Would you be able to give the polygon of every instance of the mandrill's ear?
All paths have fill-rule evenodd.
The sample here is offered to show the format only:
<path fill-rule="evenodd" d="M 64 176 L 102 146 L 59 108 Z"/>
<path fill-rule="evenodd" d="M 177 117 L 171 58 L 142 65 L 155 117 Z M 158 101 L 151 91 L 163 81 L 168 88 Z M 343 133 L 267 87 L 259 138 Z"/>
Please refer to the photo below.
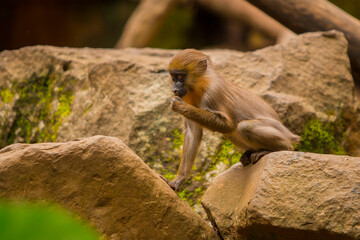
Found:
<path fill-rule="evenodd" d="M 207 59 L 202 59 L 204 60 L 199 61 L 196 67 L 196 71 L 198 74 L 202 74 L 206 71 L 207 67 Z"/>

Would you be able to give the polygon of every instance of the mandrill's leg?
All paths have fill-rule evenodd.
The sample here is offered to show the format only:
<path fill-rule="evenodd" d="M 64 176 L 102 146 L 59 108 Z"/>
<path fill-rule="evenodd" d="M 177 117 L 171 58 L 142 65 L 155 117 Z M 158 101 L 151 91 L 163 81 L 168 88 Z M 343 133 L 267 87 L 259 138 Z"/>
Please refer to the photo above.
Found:
<path fill-rule="evenodd" d="M 246 120 L 239 123 L 237 129 L 239 135 L 241 139 L 246 142 L 249 147 L 250 145 L 250 150 L 248 150 L 241 156 L 240 162 L 245 166 L 251 163 L 255 164 L 258 161 L 264 156 L 269 153 L 274 151 L 287 150 L 292 150 L 293 147 L 290 140 L 295 136 L 279 122 L 273 119 L 264 118 L 262 119 Z"/>
<path fill-rule="evenodd" d="M 185 119 L 185 130 L 184 135 L 185 133 L 180 166 L 177 175 L 173 181 L 168 185 L 177 192 L 181 186 L 188 176 L 190 175 L 192 167 L 193 166 L 202 137 L 203 131 L 201 126 L 194 122 L 187 119 Z"/>

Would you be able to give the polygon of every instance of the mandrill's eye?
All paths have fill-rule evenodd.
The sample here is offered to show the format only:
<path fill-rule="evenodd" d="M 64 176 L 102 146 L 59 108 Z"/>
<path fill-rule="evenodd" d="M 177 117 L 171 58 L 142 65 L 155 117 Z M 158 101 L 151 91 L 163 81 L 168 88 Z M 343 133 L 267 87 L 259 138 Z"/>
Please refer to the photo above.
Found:
<path fill-rule="evenodd" d="M 174 72 L 176 73 L 170 73 L 171 77 L 174 82 L 178 81 L 183 82 L 185 80 L 186 76 L 186 74 L 182 73 Z"/>
<path fill-rule="evenodd" d="M 178 73 L 176 77 L 178 81 L 184 82 L 186 77 L 186 74 L 179 73 L 179 75 Z"/>

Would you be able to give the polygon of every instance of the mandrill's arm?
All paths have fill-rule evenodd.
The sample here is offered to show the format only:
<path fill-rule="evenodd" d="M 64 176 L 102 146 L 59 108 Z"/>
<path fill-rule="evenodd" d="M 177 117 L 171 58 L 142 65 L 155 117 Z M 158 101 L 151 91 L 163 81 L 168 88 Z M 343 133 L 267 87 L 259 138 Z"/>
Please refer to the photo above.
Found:
<path fill-rule="evenodd" d="M 216 131 L 224 134 L 232 132 L 235 128 L 234 124 L 226 114 L 219 112 L 214 112 L 198 108 L 186 103 L 179 97 L 173 97 L 171 102 L 171 106 L 172 110 L 181 114 L 185 117 L 213 131 Z"/>
<path fill-rule="evenodd" d="M 176 178 L 169 184 L 174 190 L 178 191 L 182 184 L 190 174 L 201 140 L 203 131 L 201 126 L 194 122 L 187 119 L 185 119 L 185 125 L 184 140 L 182 152 L 181 160 L 178 172 Z"/>

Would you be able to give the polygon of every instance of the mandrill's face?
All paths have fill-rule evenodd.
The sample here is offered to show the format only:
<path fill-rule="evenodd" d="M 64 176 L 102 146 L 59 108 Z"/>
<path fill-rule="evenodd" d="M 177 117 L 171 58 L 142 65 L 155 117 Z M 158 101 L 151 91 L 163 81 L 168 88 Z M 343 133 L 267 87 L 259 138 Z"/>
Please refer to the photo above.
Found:
<path fill-rule="evenodd" d="M 181 71 L 170 71 L 170 74 L 173 82 L 172 91 L 173 92 L 175 96 L 177 96 L 181 97 L 181 98 L 187 94 L 187 91 L 185 87 L 185 82 L 187 75 L 185 72 Z"/>
<path fill-rule="evenodd" d="M 198 106 L 201 100 L 203 93 L 208 85 L 208 81 L 203 76 L 207 68 L 207 65 L 209 58 L 205 55 L 199 51 L 192 49 L 188 49 L 181 51 L 171 60 L 169 65 L 168 70 L 171 76 L 173 83 L 172 90 L 175 96 L 180 98 L 187 103 L 196 106 Z"/>

